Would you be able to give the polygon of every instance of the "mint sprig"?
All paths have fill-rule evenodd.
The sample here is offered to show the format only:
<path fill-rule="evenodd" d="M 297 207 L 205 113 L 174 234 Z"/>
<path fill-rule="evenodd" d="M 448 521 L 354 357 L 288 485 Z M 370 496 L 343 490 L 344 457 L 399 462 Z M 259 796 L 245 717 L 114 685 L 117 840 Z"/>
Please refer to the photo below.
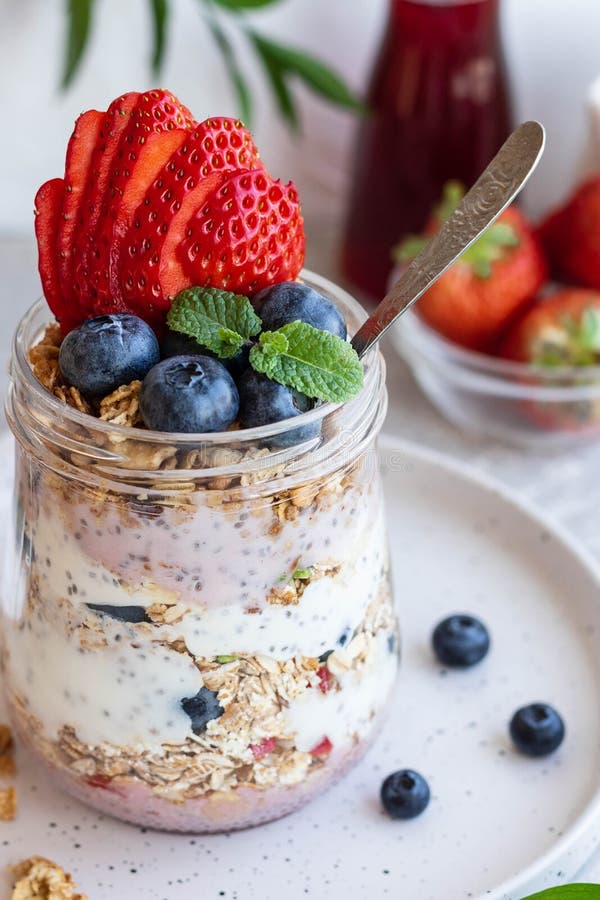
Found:
<path fill-rule="evenodd" d="M 171 329 L 195 338 L 198 343 L 222 358 L 226 359 L 234 357 L 249 339 L 259 333 L 261 328 L 261 321 L 246 297 L 214 288 L 192 287 L 179 293 L 175 299 L 167 316 L 167 324 Z"/>
<path fill-rule="evenodd" d="M 351 344 L 328 332 L 319 330 L 304 322 L 296 321 L 285 325 L 274 332 L 266 332 L 260 335 L 259 343 L 251 349 L 250 360 L 252 367 L 272 380 L 297 390 L 312 398 L 333 402 L 343 402 L 353 396 L 362 387 L 363 373 L 359 358 Z"/>
<path fill-rule="evenodd" d="M 336 335 L 316 328 L 302 321 L 294 321 L 274 331 L 263 332 L 251 348 L 249 356 L 250 365 L 258 372 L 283 385 L 297 390 L 313 399 L 332 402 L 346 402 L 359 391 L 363 383 L 363 369 L 357 354 L 351 344 Z M 167 317 L 167 324 L 171 329 L 194 338 L 199 344 L 224 360 L 234 356 L 261 331 L 262 323 L 247 297 L 213 288 L 192 287 L 177 294 Z"/>

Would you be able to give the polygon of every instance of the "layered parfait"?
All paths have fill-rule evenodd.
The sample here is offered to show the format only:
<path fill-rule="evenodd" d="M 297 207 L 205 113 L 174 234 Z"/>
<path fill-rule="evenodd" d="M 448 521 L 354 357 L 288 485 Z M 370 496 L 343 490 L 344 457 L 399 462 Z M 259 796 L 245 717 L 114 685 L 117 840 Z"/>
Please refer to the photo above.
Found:
<path fill-rule="evenodd" d="M 223 118 L 198 123 L 170 93 L 124 94 L 104 112 L 88 111 L 78 119 L 67 149 L 65 176 L 43 184 L 36 198 L 36 231 L 44 296 L 55 320 L 40 301 L 23 319 L 15 341 L 6 414 L 17 439 L 15 558 L 5 599 L 2 659 L 9 704 L 20 736 L 67 790 L 102 810 L 141 824 L 170 829 L 209 831 L 255 824 L 287 813 L 321 790 L 363 755 L 382 717 L 397 669 L 398 637 L 390 589 L 382 497 L 373 446 L 386 407 L 382 363 L 373 353 L 363 367 L 346 338 L 361 322 L 361 310 L 347 294 L 302 272 L 305 233 L 295 188 L 271 179 L 242 123 Z"/>

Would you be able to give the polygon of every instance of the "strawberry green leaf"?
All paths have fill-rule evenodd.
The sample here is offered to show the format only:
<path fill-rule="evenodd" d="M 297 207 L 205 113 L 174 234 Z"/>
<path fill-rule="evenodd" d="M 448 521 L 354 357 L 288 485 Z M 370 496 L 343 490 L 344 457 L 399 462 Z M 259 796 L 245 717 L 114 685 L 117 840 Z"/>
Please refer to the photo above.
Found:
<path fill-rule="evenodd" d="M 89 40 L 94 0 L 67 0 L 66 10 L 68 26 L 66 47 L 63 73 L 61 85 L 63 89 L 67 88 L 74 78 L 79 68 Z"/>
<path fill-rule="evenodd" d="M 252 102 L 249 88 L 240 68 L 232 45 L 227 35 L 216 19 L 212 18 L 206 21 L 216 43 L 219 49 L 230 80 L 236 93 L 239 116 L 249 128 L 252 121 Z"/>
<path fill-rule="evenodd" d="M 337 336 L 300 321 L 295 321 L 275 331 L 262 333 L 258 342 L 250 351 L 250 363 L 256 371 L 281 384 L 294 388 L 312 398 L 333 402 L 347 401 L 361 389 L 363 381 L 362 365 L 352 345 Z"/>
<path fill-rule="evenodd" d="M 166 44 L 166 39 L 169 11 L 168 0 L 150 0 L 150 8 L 152 17 L 153 31 L 153 50 L 151 61 L 152 73 L 158 74 L 162 66 Z"/>
<path fill-rule="evenodd" d="M 268 61 L 270 65 L 283 76 L 295 76 L 304 82 L 308 87 L 321 96 L 331 101 L 337 105 L 357 111 L 365 109 L 362 102 L 347 86 L 338 74 L 317 59 L 293 47 L 285 46 L 270 40 L 255 32 L 251 32 L 250 36 L 263 61 Z"/>
<path fill-rule="evenodd" d="M 167 324 L 171 329 L 195 338 L 198 343 L 222 358 L 231 358 L 237 354 L 245 342 L 260 331 L 261 322 L 247 297 L 213 288 L 193 287 L 181 291 L 176 297 L 167 316 Z"/>
<path fill-rule="evenodd" d="M 583 884 L 571 884 L 547 889 L 524 898 L 521 900 L 600 900 L 600 884 Z"/>

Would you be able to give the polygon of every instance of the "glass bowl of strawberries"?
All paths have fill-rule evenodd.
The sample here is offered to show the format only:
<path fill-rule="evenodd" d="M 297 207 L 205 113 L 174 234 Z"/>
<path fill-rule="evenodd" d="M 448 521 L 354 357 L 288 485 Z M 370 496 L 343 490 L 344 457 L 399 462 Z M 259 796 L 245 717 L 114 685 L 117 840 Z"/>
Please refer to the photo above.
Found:
<path fill-rule="evenodd" d="M 510 207 L 478 242 L 424 295 L 412 312 L 403 317 L 395 332 L 397 345 L 427 397 L 445 417 L 461 428 L 522 446 L 544 449 L 562 449 L 600 436 L 600 177 L 581 186 L 567 204 L 536 228 L 514 207 Z M 434 212 L 422 236 L 408 239 L 397 249 L 398 264 L 406 264 L 450 211 L 460 196 L 458 185 L 449 185 L 441 205 Z"/>

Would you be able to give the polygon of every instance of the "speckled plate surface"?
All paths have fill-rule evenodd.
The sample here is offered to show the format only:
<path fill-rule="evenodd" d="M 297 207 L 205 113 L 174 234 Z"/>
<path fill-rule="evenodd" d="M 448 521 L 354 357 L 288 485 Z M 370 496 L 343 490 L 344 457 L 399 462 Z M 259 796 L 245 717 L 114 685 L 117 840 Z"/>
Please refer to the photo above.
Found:
<path fill-rule="evenodd" d="M 146 832 L 99 815 L 52 789 L 21 750 L 18 756 L 18 819 L 0 825 L 0 867 L 33 854 L 49 855 L 68 869 L 91 900 L 214 900 L 280 900 L 392 897 L 408 900 L 515 900 L 534 890 L 571 879 L 600 840 L 600 575 L 566 535 L 523 506 L 496 484 L 482 481 L 447 460 L 406 444 L 383 440 L 380 447 L 398 601 L 403 629 L 403 667 L 389 721 L 377 745 L 350 776 L 304 811 L 255 830 L 206 838 Z M 470 672 L 445 672 L 433 661 L 428 645 L 432 627 L 439 618 L 453 611 L 473 611 L 489 623 L 493 644 L 489 658 Z M 550 760 L 530 760 L 515 754 L 507 738 L 507 722 L 516 706 L 535 700 L 549 700 L 561 710 L 567 723 L 567 740 Z M 378 801 L 379 782 L 387 773 L 403 765 L 418 768 L 430 781 L 433 799 L 425 815 L 411 822 L 391 822 L 381 813 Z M 4 465 L 0 493 L 5 521 L 10 486 Z M 10 453 L 5 438 L 0 443 L 2 460 Z"/>

